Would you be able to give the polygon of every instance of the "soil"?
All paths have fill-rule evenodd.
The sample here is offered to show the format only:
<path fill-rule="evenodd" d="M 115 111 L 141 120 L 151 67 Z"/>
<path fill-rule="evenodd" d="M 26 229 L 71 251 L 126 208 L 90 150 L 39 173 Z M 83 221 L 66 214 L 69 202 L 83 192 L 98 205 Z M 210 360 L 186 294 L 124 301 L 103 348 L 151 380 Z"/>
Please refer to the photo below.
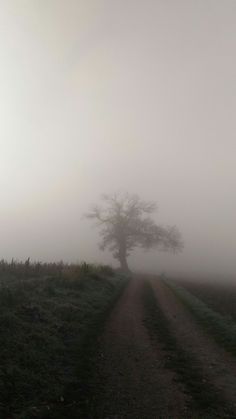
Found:
<path fill-rule="evenodd" d="M 183 418 L 201 418 L 203 413 L 199 409 L 189 410 L 191 395 L 187 392 L 183 383 L 179 380 L 175 371 L 167 366 L 165 349 L 162 342 L 155 341 L 151 339 L 145 323 L 146 314 L 143 299 L 143 293 L 146 280 L 152 285 L 157 301 L 167 319 L 170 328 L 180 346 L 195 357 L 204 373 L 203 379 L 216 388 L 235 415 L 224 415 L 219 411 L 214 417 L 218 418 L 229 417 L 236 417 L 236 360 L 215 344 L 213 339 L 205 334 L 190 313 L 177 299 L 171 290 L 161 281 L 151 278 L 134 278 L 130 282 L 111 314 L 99 339 L 93 386 L 93 400 L 91 400 L 91 418 L 108 419 L 119 419 L 128 418 L 132 419 Z"/>

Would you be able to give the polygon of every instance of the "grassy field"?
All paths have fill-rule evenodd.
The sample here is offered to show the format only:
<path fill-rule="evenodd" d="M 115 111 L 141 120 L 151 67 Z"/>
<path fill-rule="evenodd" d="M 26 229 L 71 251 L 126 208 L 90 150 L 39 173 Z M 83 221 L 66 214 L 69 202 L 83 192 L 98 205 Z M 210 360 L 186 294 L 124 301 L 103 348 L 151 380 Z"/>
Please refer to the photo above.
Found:
<path fill-rule="evenodd" d="M 22 264 L 13 261 L 11 265 L 1 261 L 0 268 L 0 337 L 1 341 L 0 352 L 0 417 L 17 419 L 44 418 L 86 417 L 86 409 L 89 392 L 89 377 L 92 372 L 92 354 L 96 347 L 96 338 L 110 309 L 121 292 L 128 278 L 116 275 L 109 267 L 96 267 L 85 264 L 80 265 L 46 264 L 31 265 L 28 260 Z"/>
<path fill-rule="evenodd" d="M 219 283 L 218 281 L 214 282 L 192 281 L 188 281 L 179 281 L 180 285 L 181 285 L 197 297 L 206 303 L 209 307 L 225 316 L 231 316 L 236 322 L 236 283 L 224 282 Z"/>
<path fill-rule="evenodd" d="M 222 299 L 221 294 L 219 291 L 219 285 L 210 284 L 206 284 L 209 293 L 212 288 L 211 294 L 212 296 L 210 300 L 213 302 L 213 296 L 219 296 L 216 304 L 210 304 L 206 295 L 210 295 L 204 292 L 204 285 L 196 284 L 192 284 L 188 287 L 188 283 L 184 286 L 180 286 L 180 284 L 173 281 L 164 281 L 172 290 L 175 294 L 194 315 L 197 321 L 204 327 L 206 331 L 210 333 L 221 346 L 235 356 L 236 356 L 236 325 L 235 318 L 232 317 L 226 309 L 227 305 L 227 300 Z M 200 291 L 193 293 L 192 291 L 193 285 Z M 217 308 L 216 312 L 212 307 Z M 188 290 L 191 289 L 191 292 Z"/>

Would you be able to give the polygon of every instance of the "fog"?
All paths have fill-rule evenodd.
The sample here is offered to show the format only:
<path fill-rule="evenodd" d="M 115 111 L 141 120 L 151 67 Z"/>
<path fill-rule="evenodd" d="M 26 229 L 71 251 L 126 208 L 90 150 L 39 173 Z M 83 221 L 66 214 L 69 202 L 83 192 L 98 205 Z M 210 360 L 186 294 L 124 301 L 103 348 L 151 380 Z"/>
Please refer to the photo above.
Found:
<path fill-rule="evenodd" d="M 235 226 L 236 201 L 235 182 L 236 167 L 235 163 L 236 55 L 236 0 L 129 0 L 123 1 L 99 0 L 1 0 L 0 43 L 1 64 L 0 71 L 0 139 L 1 149 L 0 158 L 1 205 L 0 210 L 0 257 L 20 259 L 82 261 L 115 263 L 111 255 L 98 249 L 98 232 L 83 215 L 93 203 L 98 202 L 101 194 L 122 190 L 137 194 L 143 199 L 156 201 L 159 209 L 154 219 L 161 224 L 176 225 L 182 233 L 185 245 L 184 251 L 179 255 L 166 253 L 135 251 L 130 258 L 130 266 L 134 269 L 165 272 L 178 275 L 201 275 L 234 276 L 236 243 Z"/>

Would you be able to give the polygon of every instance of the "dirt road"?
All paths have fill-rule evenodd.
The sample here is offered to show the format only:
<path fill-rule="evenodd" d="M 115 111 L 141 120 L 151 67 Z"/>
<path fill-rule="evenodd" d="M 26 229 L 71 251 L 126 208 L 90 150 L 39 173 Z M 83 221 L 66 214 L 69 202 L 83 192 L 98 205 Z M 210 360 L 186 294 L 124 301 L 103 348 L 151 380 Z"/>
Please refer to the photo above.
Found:
<path fill-rule="evenodd" d="M 205 335 L 189 312 L 181 304 L 170 289 L 157 279 L 138 278 L 132 280 L 114 309 L 106 324 L 105 329 L 99 341 L 94 382 L 94 398 L 92 402 L 91 418 L 110 419 L 136 418 L 141 419 L 174 418 L 236 418 L 236 362 L 213 342 L 211 338 Z M 198 407 L 196 394 L 191 394 L 191 387 L 186 380 L 186 372 L 181 378 L 180 370 L 167 362 L 170 356 L 163 340 L 158 338 L 158 330 L 154 331 L 156 335 L 154 340 L 146 323 L 148 314 L 147 307 L 144 303 L 144 292 L 147 281 L 151 285 L 158 305 L 167 321 L 170 333 L 172 333 L 178 347 L 178 354 L 183 349 L 184 353 L 191 354 L 190 359 L 196 360 L 196 364 L 199 368 L 197 379 L 205 384 L 209 382 L 209 390 L 217 398 L 218 403 L 211 403 L 211 407 Z M 218 401 L 222 399 L 222 406 Z"/>

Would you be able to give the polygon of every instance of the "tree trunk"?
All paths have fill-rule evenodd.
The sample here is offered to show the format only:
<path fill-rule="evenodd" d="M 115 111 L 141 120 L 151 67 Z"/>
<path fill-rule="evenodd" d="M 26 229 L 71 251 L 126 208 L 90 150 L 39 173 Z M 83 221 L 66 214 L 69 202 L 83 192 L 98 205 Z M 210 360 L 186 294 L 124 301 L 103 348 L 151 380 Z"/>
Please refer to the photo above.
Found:
<path fill-rule="evenodd" d="M 125 272 L 130 272 L 130 271 L 127 261 L 126 249 L 125 246 L 121 246 L 119 252 L 119 257 L 118 257 L 120 264 L 121 270 Z"/>
<path fill-rule="evenodd" d="M 130 272 L 130 271 L 127 261 L 126 257 L 125 257 L 121 259 L 120 258 L 120 262 L 121 270 L 125 272 Z"/>

